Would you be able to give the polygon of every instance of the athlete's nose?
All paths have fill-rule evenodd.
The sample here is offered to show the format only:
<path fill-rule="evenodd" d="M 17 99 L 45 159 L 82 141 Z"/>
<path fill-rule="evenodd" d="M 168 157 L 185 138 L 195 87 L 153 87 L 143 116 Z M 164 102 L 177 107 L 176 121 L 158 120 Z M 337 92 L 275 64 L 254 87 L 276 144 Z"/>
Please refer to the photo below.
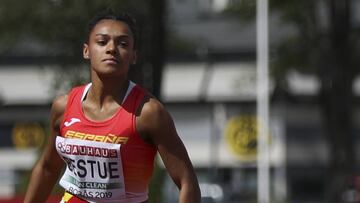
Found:
<path fill-rule="evenodd" d="M 111 54 L 115 54 L 116 52 L 116 46 L 114 41 L 112 40 L 110 40 L 107 45 L 106 49 L 106 53 Z"/>

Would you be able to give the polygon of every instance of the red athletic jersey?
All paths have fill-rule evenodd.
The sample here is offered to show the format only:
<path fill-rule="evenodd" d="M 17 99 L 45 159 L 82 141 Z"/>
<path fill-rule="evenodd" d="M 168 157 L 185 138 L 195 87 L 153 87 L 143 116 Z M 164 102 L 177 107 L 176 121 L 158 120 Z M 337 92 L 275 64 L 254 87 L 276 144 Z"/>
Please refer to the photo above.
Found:
<path fill-rule="evenodd" d="M 86 95 L 89 88 L 91 88 L 91 84 L 73 88 L 69 93 L 63 121 L 60 127 L 60 136 L 61 142 L 56 146 L 59 153 L 67 164 L 67 169 L 74 173 L 72 182 L 86 192 L 85 196 L 81 193 L 74 194 L 90 202 L 140 202 L 147 199 L 148 185 L 153 172 L 154 160 L 156 153 L 156 149 L 154 146 L 144 142 L 139 136 L 136 130 L 136 112 L 146 93 L 143 89 L 131 82 L 130 81 L 129 89 L 120 108 L 112 117 L 104 121 L 92 121 L 85 116 L 82 107 L 82 102 Z M 116 183 L 94 185 L 94 181 L 78 178 L 85 174 L 92 177 L 95 170 L 100 170 L 100 176 L 105 177 L 110 175 L 117 177 L 123 175 L 123 179 L 125 190 L 125 195 L 121 197 L 121 201 L 106 201 L 108 194 L 95 191 L 90 193 L 91 189 L 96 188 L 100 191 L 101 187 L 105 188 Z M 116 155 L 116 151 L 108 150 L 103 147 L 88 147 L 91 146 L 106 146 L 109 144 L 117 144 L 121 145 L 120 150 L 119 165 L 123 165 L 119 169 L 114 165 L 106 165 L 105 161 L 98 163 L 85 160 L 86 158 L 92 156 L 94 161 L 97 155 L 101 160 L 112 155 Z M 71 154 L 72 157 L 80 156 L 82 149 L 84 160 L 69 161 L 62 155 L 65 153 Z M 83 142 L 91 144 L 85 148 L 85 145 L 81 144 L 77 147 L 75 142 Z M 67 144 L 65 140 L 70 140 L 73 144 Z M 65 187 L 60 183 L 67 191 L 70 187 Z M 65 172 L 62 179 L 64 180 Z"/>

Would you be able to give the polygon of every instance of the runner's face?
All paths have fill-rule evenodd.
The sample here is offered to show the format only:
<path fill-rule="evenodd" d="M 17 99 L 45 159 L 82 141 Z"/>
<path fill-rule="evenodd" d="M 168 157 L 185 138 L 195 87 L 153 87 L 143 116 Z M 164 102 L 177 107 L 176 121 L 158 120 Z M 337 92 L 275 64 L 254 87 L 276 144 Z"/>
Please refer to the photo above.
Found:
<path fill-rule="evenodd" d="M 98 74 L 112 76 L 123 75 L 121 76 L 127 75 L 128 70 L 130 64 L 135 63 L 136 57 L 136 52 L 134 49 L 134 41 L 133 34 L 127 24 L 121 21 L 105 19 L 98 22 L 93 29 L 90 34 L 88 42 L 84 44 L 83 55 L 85 59 L 90 59 L 90 63 L 92 70 Z"/>

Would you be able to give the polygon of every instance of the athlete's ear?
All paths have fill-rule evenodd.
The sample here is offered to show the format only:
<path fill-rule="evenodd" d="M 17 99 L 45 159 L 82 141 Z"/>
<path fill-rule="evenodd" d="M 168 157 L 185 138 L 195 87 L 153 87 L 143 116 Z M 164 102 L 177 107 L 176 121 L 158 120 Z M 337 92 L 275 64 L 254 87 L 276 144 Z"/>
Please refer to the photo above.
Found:
<path fill-rule="evenodd" d="M 90 59 L 89 54 L 89 49 L 88 44 L 84 43 L 83 46 L 83 58 L 86 59 Z"/>
<path fill-rule="evenodd" d="M 131 65 L 135 65 L 137 62 L 138 54 L 137 50 L 134 50 L 132 58 Z"/>

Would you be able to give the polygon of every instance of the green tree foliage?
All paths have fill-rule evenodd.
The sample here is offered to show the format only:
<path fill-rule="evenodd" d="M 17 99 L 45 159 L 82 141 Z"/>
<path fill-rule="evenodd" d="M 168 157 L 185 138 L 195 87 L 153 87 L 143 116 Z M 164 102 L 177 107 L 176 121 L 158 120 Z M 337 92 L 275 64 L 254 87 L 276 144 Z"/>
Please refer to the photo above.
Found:
<path fill-rule="evenodd" d="M 145 82 L 145 86 L 159 96 L 159 87 L 160 81 L 155 75 L 161 72 L 162 62 L 162 40 L 164 30 L 159 30 L 162 26 L 163 21 L 160 21 L 164 14 L 164 1 L 122 0 L 33 0 L 21 1 L 3 0 L 0 5 L 0 26 L 3 30 L 0 33 L 0 57 L 5 58 L 9 56 L 32 57 L 43 57 L 37 62 L 41 65 L 45 63 L 41 59 L 45 59 L 51 63 L 62 67 L 54 83 L 54 88 L 59 89 L 61 85 L 69 81 L 70 83 L 67 87 L 83 82 L 89 77 L 83 74 L 85 66 L 77 66 L 84 63 L 82 56 L 82 51 L 83 43 L 86 38 L 86 26 L 89 20 L 96 13 L 102 10 L 110 8 L 116 12 L 123 11 L 131 13 L 136 17 L 139 28 L 140 35 L 139 44 L 140 55 L 138 65 L 130 71 L 131 78 L 137 82 L 142 83 L 143 75 L 149 75 Z M 147 68 L 148 74 L 143 73 L 142 65 L 148 64 Z M 80 67 L 74 71 L 74 66 Z M 155 60 L 159 61 L 155 65 Z"/>
<path fill-rule="evenodd" d="M 47 49 L 46 55 L 67 56 L 80 56 L 82 44 L 84 37 L 87 22 L 95 13 L 106 8 L 110 8 L 116 11 L 129 11 L 139 17 L 140 21 L 144 21 L 145 17 L 149 15 L 149 10 L 148 5 L 139 0 L 129 1 L 122 1 L 104 0 L 100 1 L 92 0 L 33 0 L 21 1 L 3 0 L 0 5 L 0 25 L 4 31 L 0 33 L 1 38 L 1 52 L 7 54 L 14 54 L 18 48 L 16 45 L 25 41 L 35 40 Z"/>
<path fill-rule="evenodd" d="M 273 76 L 281 79 L 290 68 L 299 70 L 300 72 L 315 73 L 316 71 L 318 55 L 324 47 L 323 42 L 328 43 L 325 37 L 327 32 L 321 24 L 323 20 L 319 15 L 319 1 L 297 1 L 289 0 L 289 1 L 273 0 L 269 1 L 271 12 L 276 14 L 281 19 L 282 25 L 293 28 L 295 32 L 291 32 L 289 36 L 282 39 L 281 43 L 271 47 L 272 53 L 272 63 L 271 65 Z M 247 23 L 254 22 L 256 15 L 256 1 L 252 0 L 242 0 L 238 1 L 235 1 L 225 9 L 224 14 L 231 17 L 237 17 L 243 23 Z M 273 28 L 270 24 L 269 29 L 276 35 L 277 33 L 273 31 Z M 272 36 L 270 35 L 270 41 Z"/>
<path fill-rule="evenodd" d="M 246 22 L 250 21 L 254 19 L 256 15 L 256 0 L 241 0 L 239 1 L 234 1 L 226 7 L 224 11 L 223 12 L 225 15 L 226 16 L 232 17 L 236 17 L 244 22 Z"/>

